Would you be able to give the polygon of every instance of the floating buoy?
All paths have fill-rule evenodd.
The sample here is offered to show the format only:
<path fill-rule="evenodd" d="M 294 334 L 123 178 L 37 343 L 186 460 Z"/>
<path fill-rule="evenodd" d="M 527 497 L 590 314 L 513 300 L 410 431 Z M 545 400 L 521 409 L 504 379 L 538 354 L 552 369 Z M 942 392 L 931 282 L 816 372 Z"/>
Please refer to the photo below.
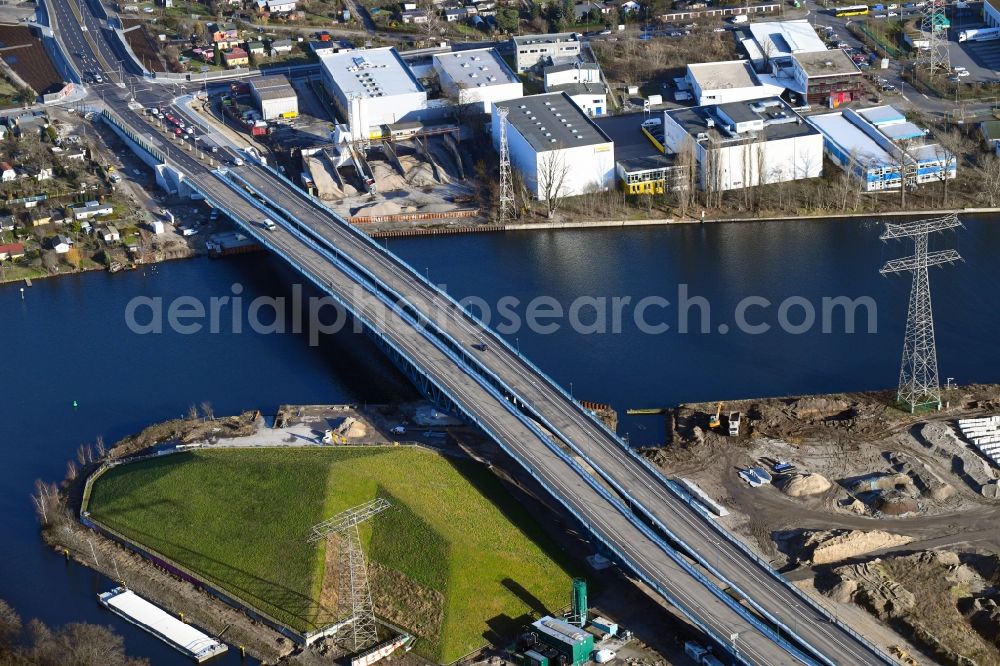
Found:
<path fill-rule="evenodd" d="M 78 408 L 78 404 L 77 400 L 73 400 L 73 401 L 72 405 L 74 409 Z"/>

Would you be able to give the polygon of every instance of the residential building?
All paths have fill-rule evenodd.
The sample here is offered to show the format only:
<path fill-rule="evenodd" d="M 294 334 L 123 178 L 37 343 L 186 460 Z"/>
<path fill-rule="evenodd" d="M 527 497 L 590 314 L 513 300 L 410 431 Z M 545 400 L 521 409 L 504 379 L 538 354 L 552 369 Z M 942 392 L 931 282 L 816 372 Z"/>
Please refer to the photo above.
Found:
<path fill-rule="evenodd" d="M 271 56 L 288 54 L 293 50 L 293 42 L 289 39 L 278 39 L 280 40 L 275 40 L 270 43 Z"/>
<path fill-rule="evenodd" d="M 602 17 L 608 15 L 614 6 L 603 2 L 597 2 L 592 0 L 588 0 L 584 2 L 579 2 L 574 5 L 574 18 L 577 23 L 581 23 L 589 19 L 592 14 Z"/>
<path fill-rule="evenodd" d="M 46 210 L 33 209 L 22 214 L 22 218 L 26 227 L 37 227 L 46 225 L 51 223 L 52 219 L 50 212 Z"/>
<path fill-rule="evenodd" d="M 296 92 L 285 75 L 275 75 L 251 78 L 251 94 L 261 112 L 261 116 L 265 121 L 280 118 L 294 118 L 298 116 L 298 102 Z"/>
<path fill-rule="evenodd" d="M 107 243 L 116 242 L 120 241 L 120 234 L 117 228 L 114 225 L 110 224 L 103 227 L 98 228 L 98 234 L 103 241 Z"/>
<path fill-rule="evenodd" d="M 237 46 L 232 48 L 223 54 L 223 60 L 227 68 L 241 67 L 249 65 L 249 55 L 247 51 Z"/>
<path fill-rule="evenodd" d="M 409 10 L 406 10 L 401 13 L 401 19 L 404 24 L 425 24 L 429 22 L 429 15 L 425 10 L 419 9 L 413 9 Z"/>
<path fill-rule="evenodd" d="M 23 244 L 19 243 L 10 243 L 6 244 L 0 244 L 0 261 L 7 260 L 14 260 L 22 258 L 25 256 L 25 249 Z"/>
<path fill-rule="evenodd" d="M 615 170 L 614 147 L 612 140 L 564 93 L 546 93 L 497 103 L 493 107 L 491 130 L 494 147 L 499 149 L 500 125 L 496 109 L 502 107 L 507 109 L 507 135 L 511 163 L 521 174 L 530 192 L 540 200 L 550 197 L 574 196 L 588 192 L 608 189 L 614 181 Z"/>
<path fill-rule="evenodd" d="M 0 182 L 14 182 L 17 178 L 17 173 L 13 166 L 8 162 L 0 162 Z"/>
<path fill-rule="evenodd" d="M 824 143 L 822 134 L 804 121 L 787 103 L 777 97 L 665 111 L 663 123 L 664 145 L 673 154 L 691 151 L 696 165 L 695 180 L 700 190 L 721 191 L 821 176 L 822 172 Z"/>
<path fill-rule="evenodd" d="M 685 79 L 690 88 L 696 104 L 700 106 L 715 104 L 725 104 L 780 95 L 785 90 L 780 86 L 761 83 L 751 65 L 746 60 L 735 60 L 694 64 L 688 64 Z"/>
<path fill-rule="evenodd" d="M 265 55 L 265 48 L 263 43 L 259 41 L 252 41 L 247 43 L 246 47 L 246 51 L 251 55 L 257 56 L 261 56 Z"/>
<path fill-rule="evenodd" d="M 899 188 L 904 179 L 909 186 L 955 178 L 957 174 L 957 158 L 939 144 L 926 141 L 927 132 L 906 120 L 904 115 L 891 106 L 881 106 L 858 111 L 850 110 L 810 116 L 807 121 L 823 133 L 826 153 L 835 164 L 857 176 L 865 191 L 876 191 Z"/>
<path fill-rule="evenodd" d="M 553 34 L 514 36 L 512 39 L 515 56 L 516 72 L 521 73 L 527 71 L 547 59 L 557 60 L 568 57 L 577 58 L 581 53 L 581 44 L 576 33 L 557 33 Z"/>
<path fill-rule="evenodd" d="M 462 105 L 475 105 L 475 109 L 484 113 L 489 113 L 493 102 L 523 97 L 523 84 L 493 48 L 434 54 L 432 58 L 432 67 L 438 75 L 442 92 L 455 102 Z"/>
<path fill-rule="evenodd" d="M 459 8 L 445 9 L 444 16 L 447 22 L 452 22 L 463 21 L 468 19 L 477 14 L 475 7 L 463 7 Z"/>
<path fill-rule="evenodd" d="M 42 167 L 37 169 L 35 175 L 35 179 L 39 181 L 50 180 L 53 178 L 53 169 L 51 168 Z"/>
<path fill-rule="evenodd" d="M 113 207 L 109 204 L 103 204 L 96 201 L 91 201 L 84 204 L 80 204 L 70 207 L 70 211 L 73 216 L 74 220 L 86 220 L 95 217 L 113 214 Z"/>
<path fill-rule="evenodd" d="M 1000 144 L 1000 121 L 996 120 L 981 122 L 979 126 L 980 134 L 990 149 L 997 149 Z"/>
<path fill-rule="evenodd" d="M 13 231 L 16 225 L 14 215 L 2 215 L 0 218 L 0 232 L 5 231 Z"/>
<path fill-rule="evenodd" d="M 543 71 L 543 83 L 545 91 L 549 92 L 553 86 L 575 83 L 601 83 L 601 74 L 599 66 L 595 63 L 585 62 L 574 59 L 570 61 L 544 66 Z"/>
<path fill-rule="evenodd" d="M 265 0 L 267 11 L 272 14 L 285 14 L 290 13 L 296 10 L 296 0 Z"/>
<path fill-rule="evenodd" d="M 365 134 L 370 127 L 407 121 L 422 120 L 427 108 L 427 92 L 393 47 L 371 49 L 336 52 L 329 50 L 318 51 L 322 74 L 322 81 L 342 116 L 349 119 L 352 132 L 357 131 L 359 136 Z"/>
<path fill-rule="evenodd" d="M 601 82 L 593 83 L 585 82 L 583 83 L 572 83 L 553 86 L 547 92 L 562 92 L 568 95 L 573 102 L 591 117 L 599 117 L 607 114 L 607 86 Z"/>
<path fill-rule="evenodd" d="M 58 254 L 65 254 L 72 248 L 73 242 L 70 238 L 64 235 L 58 234 L 51 238 L 48 245 Z"/>
<path fill-rule="evenodd" d="M 224 24 L 222 25 L 217 25 L 211 36 L 211 40 L 214 46 L 223 51 L 239 45 L 239 31 L 234 24 Z"/>

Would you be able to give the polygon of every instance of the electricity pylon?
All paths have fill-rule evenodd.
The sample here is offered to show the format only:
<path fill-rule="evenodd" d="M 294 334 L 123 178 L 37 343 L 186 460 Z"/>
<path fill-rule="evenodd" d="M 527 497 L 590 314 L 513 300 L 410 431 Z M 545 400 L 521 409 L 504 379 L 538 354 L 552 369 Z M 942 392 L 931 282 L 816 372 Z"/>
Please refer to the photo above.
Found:
<path fill-rule="evenodd" d="M 349 624 L 351 628 L 354 652 L 358 652 L 377 642 L 377 630 L 368 574 L 358 526 L 363 522 L 388 509 L 391 504 L 381 497 L 369 502 L 349 509 L 313 526 L 308 541 L 313 543 L 325 540 L 331 535 L 337 534 L 340 542 L 338 581 L 338 610 L 350 612 Z"/>
<path fill-rule="evenodd" d="M 944 0 L 929 0 L 923 11 L 920 27 L 923 39 L 927 40 L 927 46 L 918 50 L 916 66 L 925 70 L 929 78 L 950 71 L 950 58 L 947 34 Z"/>
<path fill-rule="evenodd" d="M 500 185 L 498 219 L 499 224 L 507 224 L 513 219 L 515 210 L 509 149 L 507 134 L 507 116 L 509 109 L 505 107 L 497 107 L 500 127 L 500 144 L 499 148 L 500 156 Z"/>
<path fill-rule="evenodd" d="M 881 236 L 881 240 L 913 238 L 915 249 L 913 256 L 887 261 L 880 271 L 882 275 L 905 272 L 912 272 L 912 284 L 908 308 L 906 328 L 897 399 L 901 403 L 907 405 L 912 413 L 919 407 L 930 406 L 940 409 L 941 401 L 928 268 L 932 266 L 960 261 L 961 257 L 955 249 L 928 251 L 929 234 L 963 226 L 954 213 L 943 217 L 904 223 L 886 223 L 886 228 Z"/>

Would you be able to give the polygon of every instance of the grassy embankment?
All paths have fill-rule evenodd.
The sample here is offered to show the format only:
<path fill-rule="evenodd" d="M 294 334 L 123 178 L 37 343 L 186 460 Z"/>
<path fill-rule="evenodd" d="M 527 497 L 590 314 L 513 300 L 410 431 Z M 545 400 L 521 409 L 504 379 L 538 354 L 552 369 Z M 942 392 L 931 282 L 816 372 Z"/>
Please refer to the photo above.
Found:
<path fill-rule="evenodd" d="M 383 495 L 395 507 L 364 527 L 361 535 L 371 562 L 377 613 L 413 631 L 420 638 L 416 650 L 426 657 L 445 664 L 483 645 L 489 636 L 514 632 L 528 616 L 567 605 L 569 584 L 566 561 L 521 505 L 511 498 L 491 473 L 472 463 L 449 460 L 421 449 L 217 450 L 178 455 L 114 468 L 95 484 L 90 506 L 92 517 L 211 580 L 297 630 L 310 630 L 335 619 L 328 596 L 322 596 L 325 551 L 305 542 L 310 526 L 328 516 Z M 329 580 L 325 588 L 336 590 L 336 580 Z"/>

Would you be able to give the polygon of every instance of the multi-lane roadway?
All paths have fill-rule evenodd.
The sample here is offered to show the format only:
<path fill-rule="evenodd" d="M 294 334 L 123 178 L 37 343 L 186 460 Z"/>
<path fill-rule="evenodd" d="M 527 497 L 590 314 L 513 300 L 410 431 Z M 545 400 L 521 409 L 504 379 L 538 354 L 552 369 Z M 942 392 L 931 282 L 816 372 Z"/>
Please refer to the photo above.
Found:
<path fill-rule="evenodd" d="M 546 486 L 560 502 L 580 517 L 594 536 L 617 550 L 625 566 L 656 589 L 709 632 L 729 640 L 741 659 L 758 665 L 812 661 L 839 664 L 885 664 L 884 658 L 808 602 L 771 571 L 731 543 L 713 522 L 691 508 L 657 473 L 642 463 L 562 390 L 402 262 L 375 245 L 299 189 L 257 165 L 234 166 L 226 176 L 213 172 L 205 161 L 177 148 L 168 151 L 168 160 L 216 206 L 223 208 L 320 286 L 332 292 L 406 357 Z M 157 130 L 128 106 L 130 94 L 145 105 L 169 104 L 169 91 L 147 87 L 136 92 L 129 69 L 119 76 L 119 45 L 86 4 L 75 5 L 76 0 L 51 0 L 57 34 L 81 72 L 97 70 L 114 83 L 101 85 L 106 104 L 137 133 L 156 136 Z M 666 545 L 666 531 L 688 554 L 745 597 L 767 620 L 761 622 L 722 599 L 718 588 L 692 573 L 689 563 Z M 798 649 L 776 640 L 772 622 L 781 623 L 800 637 Z M 571 463 L 566 452 L 585 458 L 598 477 Z M 266 215 L 282 223 L 276 231 L 265 231 L 257 224 Z M 407 310 L 386 308 L 386 294 L 407 305 Z M 244 185 L 257 192 L 267 203 L 246 196 Z M 428 327 L 413 321 L 413 313 L 434 323 Z M 605 485 L 617 490 L 618 497 L 606 491 Z M 656 535 L 646 524 L 663 530 Z"/>

